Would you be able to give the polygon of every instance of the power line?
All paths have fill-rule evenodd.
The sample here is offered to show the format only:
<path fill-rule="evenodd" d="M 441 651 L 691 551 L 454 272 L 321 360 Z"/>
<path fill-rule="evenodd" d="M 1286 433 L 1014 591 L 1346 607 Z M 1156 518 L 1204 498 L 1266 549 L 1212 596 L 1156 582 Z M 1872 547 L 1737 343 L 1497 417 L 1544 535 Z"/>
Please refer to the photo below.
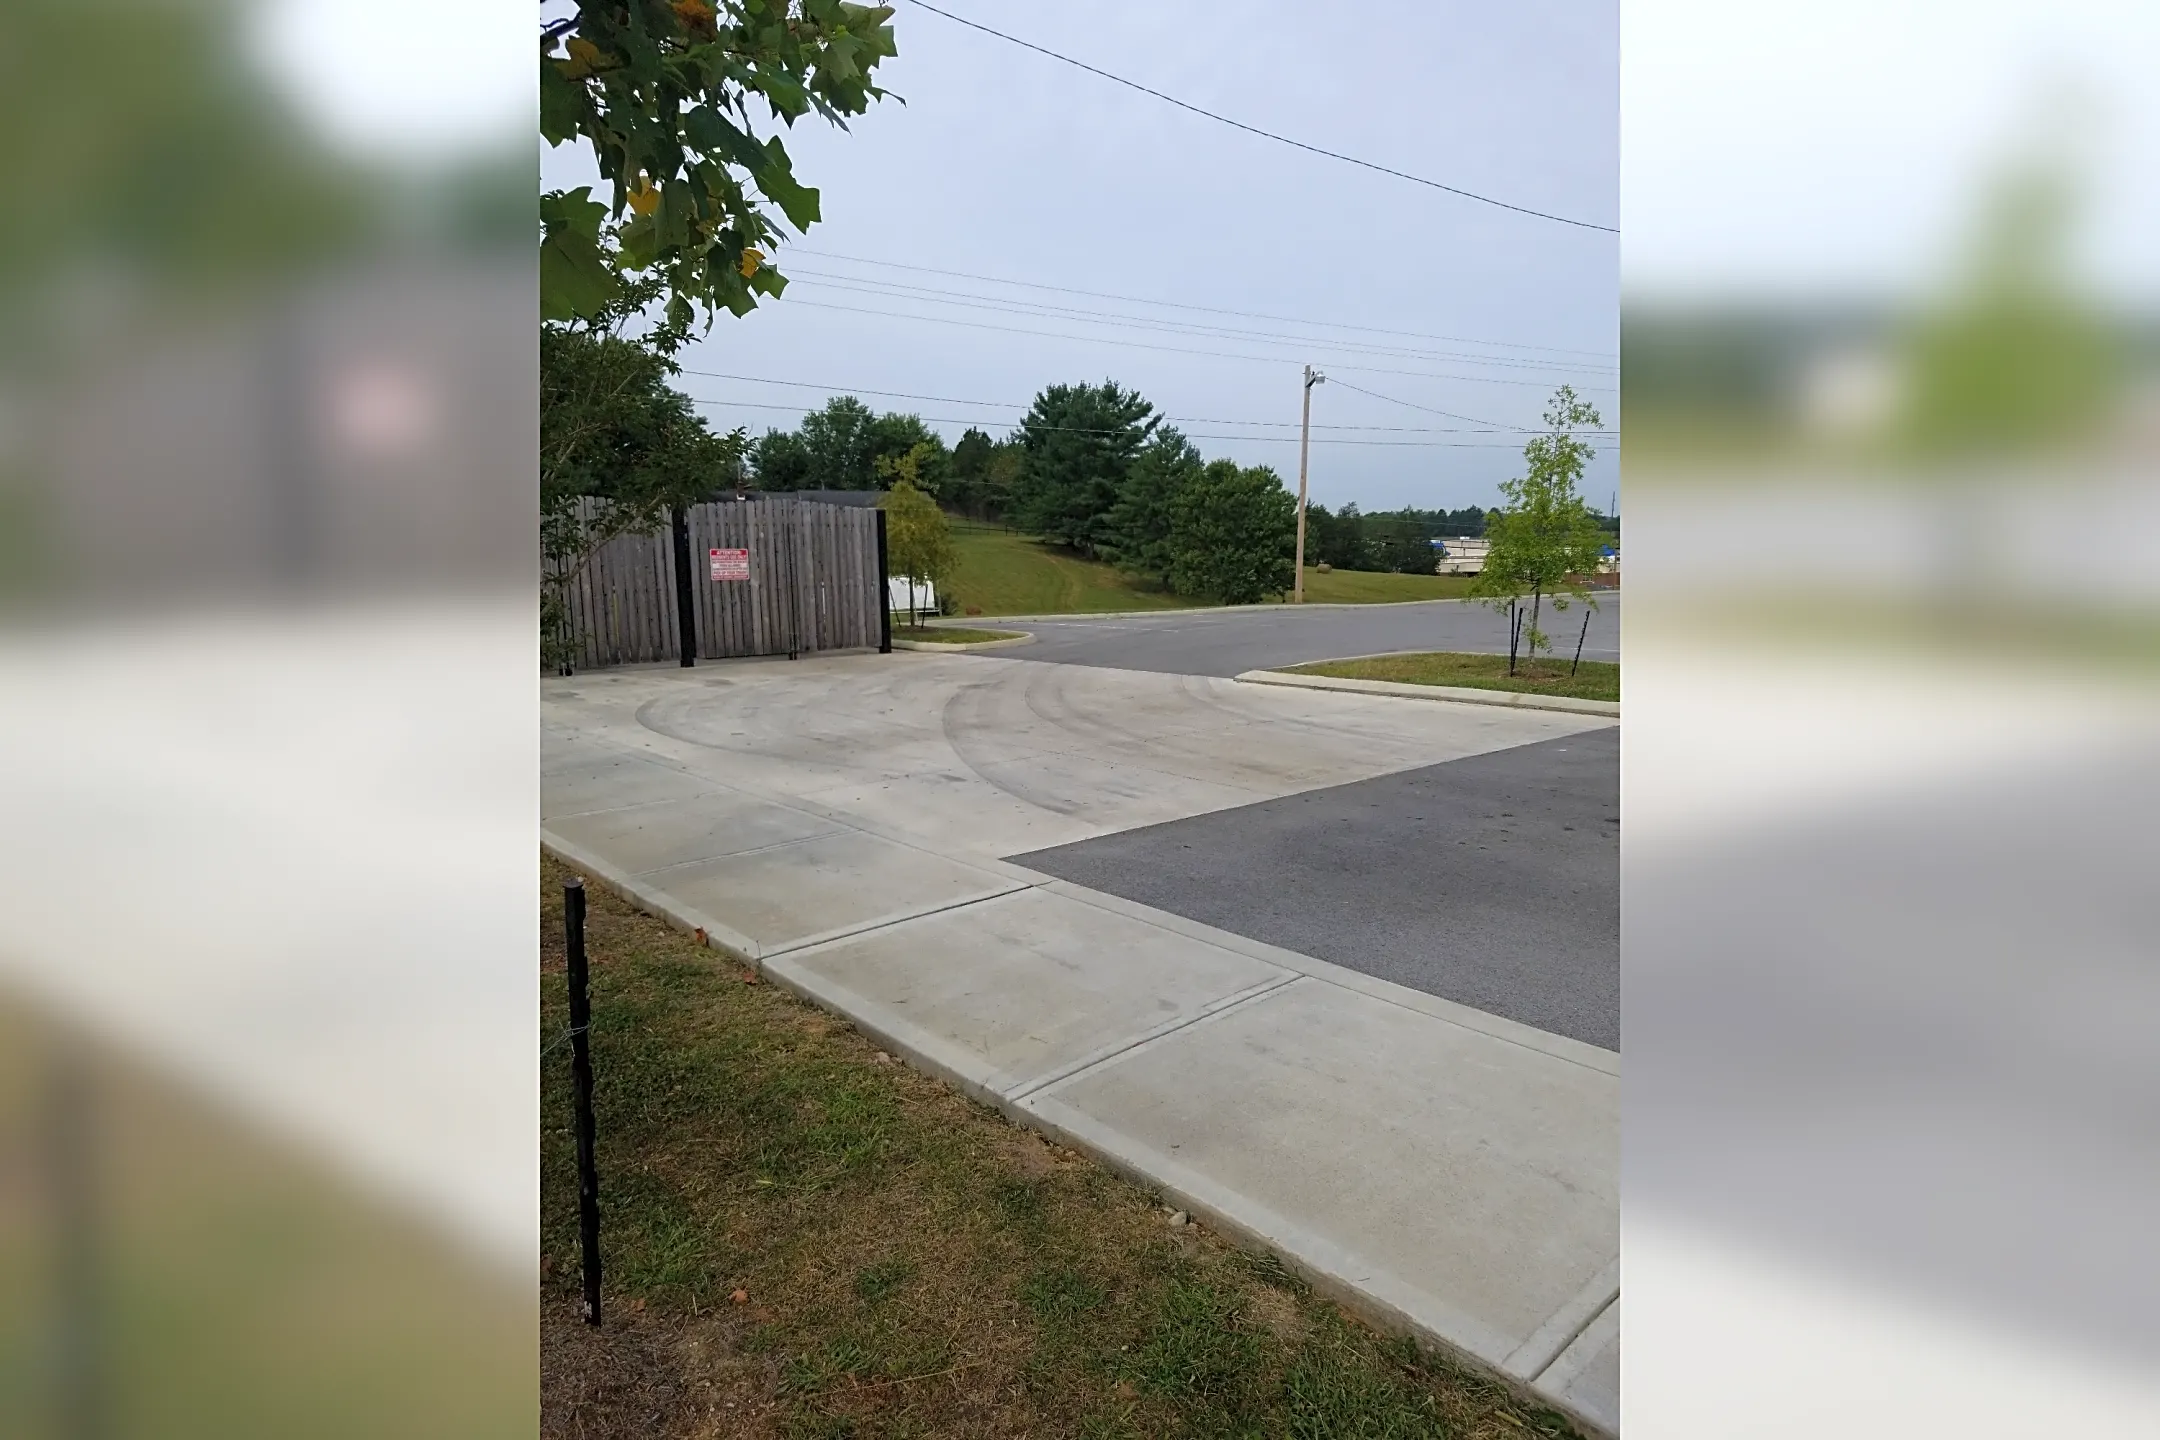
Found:
<path fill-rule="evenodd" d="M 1374 398 L 1428 413 L 1441 415 L 1447 418 L 1475 421 L 1477 423 L 1492 424 L 1497 422 L 1485 421 L 1478 418 L 1416 404 L 1364 389 L 1346 381 L 1336 380 L 1335 383 L 1346 389 Z"/>
<path fill-rule="evenodd" d="M 1513 450 L 1519 448 L 1513 441 L 1427 441 L 1373 440 L 1324 436 L 1318 438 L 1315 443 L 1411 448 L 1488 448 Z M 803 413 L 822 407 L 693 397 L 692 404 Z M 1295 444 L 1296 436 L 1188 434 L 1187 439 L 1198 440 Z M 1119 429 L 1049 425 L 1039 425 L 1032 428 L 1079 434 L 1119 434 Z M 926 423 L 974 425 L 976 421 L 958 417 L 916 416 Z"/>
<path fill-rule="evenodd" d="M 1351 340 L 1293 335 L 1055 305 L 1013 297 L 989 296 L 852 276 L 837 276 L 797 270 L 789 278 L 818 287 L 829 287 L 852 292 L 1047 319 L 1136 328 L 1197 338 L 1293 346 L 1305 351 L 1319 349 L 1390 358 L 1469 364 L 1521 370 L 1610 372 L 1616 368 L 1568 361 L 1430 351 Z"/>
<path fill-rule="evenodd" d="M 1337 381 L 1343 388 L 1378 399 L 1416 410 L 1456 419 L 1475 419 L 1470 417 L 1409 402 L 1368 390 L 1343 381 Z M 1576 433 L 1606 436 L 1616 433 L 1609 430 L 1580 430 Z M 1525 429 L 1524 433 L 1542 433 Z"/>
<path fill-rule="evenodd" d="M 789 380 L 681 367 L 681 373 L 724 380 L 817 390 L 830 396 L 866 395 L 950 404 L 972 405 L 1025 411 L 1032 408 L 1032 402 L 1009 402 L 892 391 L 865 387 Z M 1535 434 L 1543 432 L 1533 427 L 1511 426 L 1443 411 L 1431 412 L 1462 420 L 1493 428 L 1481 430 L 1463 430 L 1447 427 L 1423 427 L 1317 424 L 1311 428 L 1343 431 L 1448 434 Z M 1171 424 L 1235 425 L 1274 428 L 1297 428 L 1299 422 L 1250 420 L 1233 418 L 1165 415 L 1160 418 Z M 942 423 L 974 424 L 979 422 L 954 419 Z M 769 408 L 814 409 L 818 407 L 774 407 Z M 1348 389 L 1359 389 L 1344 382 L 1338 382 Z M 752 402 L 709 402 L 748 404 Z M 1372 396 L 1375 392 L 1358 391 Z"/>
<path fill-rule="evenodd" d="M 1073 58 L 959 16 L 919 0 L 911 0 L 919 7 L 952 21 L 1067 64 L 1217 122 L 1292 147 L 1432 188 L 1483 204 L 1583 229 L 1618 234 L 1618 228 L 1541 211 L 1456 187 L 1303 142 L 1229 118 Z"/>
<path fill-rule="evenodd" d="M 1282 358 L 1177 347 L 1103 336 L 1062 334 L 934 315 L 909 314 L 803 299 L 789 302 L 793 308 L 815 308 L 905 320 L 921 321 L 1046 338 L 1140 348 L 1193 356 L 1239 360 L 1275 365 L 1287 363 Z M 1332 362 L 1329 371 L 1344 369 L 1360 372 L 1396 375 L 1425 379 L 1470 383 L 1524 385 L 1545 389 L 1545 381 L 1509 378 L 1452 375 Z M 1612 393 L 1614 387 L 1584 385 L 1581 389 Z"/>
<path fill-rule="evenodd" d="M 842 254 L 792 246 L 784 253 L 800 254 L 817 258 L 966 280 L 1168 308 L 1397 337 L 1589 357 L 1601 361 L 1613 358 L 1613 352 L 1586 350 L 1423 332 L 1411 332 L 1339 322 L 1315 320 L 1089 290 Z"/>

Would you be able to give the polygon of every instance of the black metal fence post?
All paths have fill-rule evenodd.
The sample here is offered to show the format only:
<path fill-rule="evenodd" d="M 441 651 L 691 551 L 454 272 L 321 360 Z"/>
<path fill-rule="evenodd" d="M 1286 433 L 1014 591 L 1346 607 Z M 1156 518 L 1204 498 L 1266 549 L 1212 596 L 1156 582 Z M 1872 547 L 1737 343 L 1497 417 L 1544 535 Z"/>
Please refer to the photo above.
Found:
<path fill-rule="evenodd" d="M 572 1049 L 581 1252 L 586 1324 L 597 1326 L 601 1321 L 601 1267 L 594 1114 L 592 1101 L 593 1075 L 589 1044 L 590 1012 L 584 930 L 586 908 L 583 881 L 575 876 L 564 882 L 567 970 Z"/>
<path fill-rule="evenodd" d="M 881 619 L 880 653 L 890 654 L 892 648 L 887 525 L 887 512 L 881 506 L 875 510 L 875 525 L 878 571 L 878 602 Z"/>
<path fill-rule="evenodd" d="M 686 510 L 681 506 L 673 506 L 671 518 L 676 576 L 676 594 L 679 622 L 680 665 L 686 669 L 694 666 L 697 649 L 695 603 L 695 587 L 692 572 L 692 554 Z"/>

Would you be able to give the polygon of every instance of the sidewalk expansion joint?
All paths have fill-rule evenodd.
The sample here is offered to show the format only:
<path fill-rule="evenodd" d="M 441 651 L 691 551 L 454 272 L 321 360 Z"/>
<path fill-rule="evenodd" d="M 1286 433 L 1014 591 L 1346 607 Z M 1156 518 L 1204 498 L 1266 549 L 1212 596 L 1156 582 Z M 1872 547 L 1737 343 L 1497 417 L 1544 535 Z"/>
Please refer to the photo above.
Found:
<path fill-rule="evenodd" d="M 1199 1026 L 1275 994 L 1311 977 L 1289 972 L 1219 1000 L 1191 1014 L 1175 1018 L 1004 1093 L 1006 1101 L 1016 1103 L 1104 1067 L 1168 1038 Z"/>
<path fill-rule="evenodd" d="M 760 949 L 757 957 L 760 961 L 785 956 L 830 943 L 905 925 L 914 921 L 980 904 L 1036 888 L 1033 884 L 1014 881 L 1007 883 L 1005 888 L 962 898 L 897 915 L 880 916 L 855 925 L 843 927 Z"/>

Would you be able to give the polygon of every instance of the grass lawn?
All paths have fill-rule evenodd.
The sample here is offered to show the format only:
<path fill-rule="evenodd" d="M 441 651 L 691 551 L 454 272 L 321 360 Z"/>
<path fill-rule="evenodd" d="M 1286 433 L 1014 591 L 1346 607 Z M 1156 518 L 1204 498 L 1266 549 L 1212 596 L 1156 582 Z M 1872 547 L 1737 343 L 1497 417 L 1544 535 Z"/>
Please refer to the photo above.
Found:
<path fill-rule="evenodd" d="M 1343 571 L 1321 572 L 1308 565 L 1305 575 L 1305 590 L 1307 603 L 1382 603 L 1465 597 L 1474 577 Z"/>
<path fill-rule="evenodd" d="M 948 645 L 966 645 L 1013 638 L 1022 632 L 989 630 L 951 626 L 926 626 L 918 628 L 896 622 L 891 633 L 895 640 Z"/>
<path fill-rule="evenodd" d="M 542 1053 L 542 1434 L 553 1437 L 1136 1437 L 1261 1435 L 1509 1440 L 1574 1434 L 1562 1417 L 1520 1404 L 1498 1385 L 1347 1318 L 1274 1262 L 1247 1255 L 1193 1224 L 1177 1228 L 1144 1192 L 886 1057 L 851 1028 L 595 888 L 588 921 L 606 1289 L 603 1328 L 580 1324 L 569 1046 Z M 568 1024 L 561 951 L 561 867 L 543 861 L 542 1035 L 556 1038 Z"/>
<path fill-rule="evenodd" d="M 1431 652 L 1394 655 L 1293 667 L 1290 673 L 1447 686 L 1529 692 L 1617 702 L 1620 698 L 1620 665 L 1583 660 L 1576 675 L 1569 676 L 1569 659 L 1543 656 L 1533 665 L 1518 663 L 1516 676 L 1507 675 L 1507 656 L 1451 652 Z"/>
<path fill-rule="evenodd" d="M 1147 588 L 1111 567 L 1029 537 L 954 520 L 952 529 L 957 562 L 949 587 L 962 608 L 986 615 L 1079 614 L 1121 610 L 1180 608 L 1196 603 L 1167 591 Z"/>
<path fill-rule="evenodd" d="M 1109 611 L 1203 607 L 1210 603 L 1152 587 L 1109 566 L 1023 535 L 972 522 L 951 521 L 957 564 L 949 586 L 962 607 L 984 615 L 1081 614 Z M 1466 594 L 1470 577 L 1335 571 L 1326 574 L 1307 566 L 1305 591 L 1309 603 L 1376 603 L 1458 597 Z"/>

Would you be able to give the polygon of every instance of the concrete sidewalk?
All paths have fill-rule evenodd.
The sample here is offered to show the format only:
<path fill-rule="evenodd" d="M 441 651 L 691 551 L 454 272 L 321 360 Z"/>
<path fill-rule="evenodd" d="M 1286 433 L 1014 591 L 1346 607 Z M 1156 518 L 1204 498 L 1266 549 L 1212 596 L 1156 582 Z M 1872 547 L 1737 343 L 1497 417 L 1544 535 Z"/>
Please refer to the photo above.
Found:
<path fill-rule="evenodd" d="M 631 675 L 614 707 L 591 704 L 612 683 L 583 676 L 570 704 L 544 703 L 543 842 L 563 860 L 743 958 L 1014 1119 L 1100 1158 L 1245 1242 L 1270 1247 L 1353 1308 L 1463 1353 L 1601 1431 L 1617 1430 L 1618 1055 L 1032 872 L 987 855 L 959 803 L 936 825 L 895 828 L 863 801 L 877 786 L 815 787 L 844 804 L 775 790 L 803 768 L 746 766 L 739 754 L 680 740 L 693 724 L 683 678 Z M 697 721 L 721 736 L 772 701 L 775 692 L 717 700 Z M 1002 662 L 905 656 L 900 689 Z M 1274 692 L 1305 709 L 1277 721 L 1319 729 L 1346 697 Z M 815 670 L 774 683 L 815 688 Z M 937 756 L 910 761 L 936 774 Z"/>

